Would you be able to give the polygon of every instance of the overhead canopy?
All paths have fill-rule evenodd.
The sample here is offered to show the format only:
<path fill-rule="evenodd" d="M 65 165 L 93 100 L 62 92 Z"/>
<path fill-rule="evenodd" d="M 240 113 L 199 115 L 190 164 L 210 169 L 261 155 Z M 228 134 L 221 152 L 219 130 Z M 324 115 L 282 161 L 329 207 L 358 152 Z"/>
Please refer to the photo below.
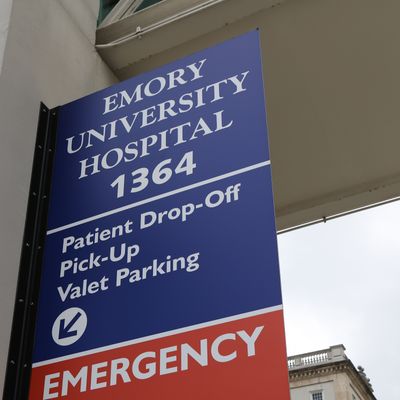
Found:
<path fill-rule="evenodd" d="M 259 26 L 261 36 L 275 200 L 278 229 L 285 229 L 400 196 L 400 54 L 398 42 L 400 35 L 400 2 L 393 0 L 211 0 L 164 0 L 139 12 L 132 11 L 132 0 L 121 1 L 97 32 L 97 49 L 107 63 L 121 80 L 151 69 Z"/>

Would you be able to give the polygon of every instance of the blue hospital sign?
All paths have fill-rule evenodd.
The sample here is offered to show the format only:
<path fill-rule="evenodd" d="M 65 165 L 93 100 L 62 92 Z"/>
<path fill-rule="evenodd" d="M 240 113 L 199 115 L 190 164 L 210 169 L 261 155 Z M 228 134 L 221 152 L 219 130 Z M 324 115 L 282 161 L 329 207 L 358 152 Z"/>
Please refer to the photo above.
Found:
<path fill-rule="evenodd" d="M 37 317 L 30 399 L 128 399 L 135 398 L 172 400 L 195 399 L 289 399 L 280 284 L 270 166 L 258 32 L 254 31 L 60 107 L 39 306 Z"/>

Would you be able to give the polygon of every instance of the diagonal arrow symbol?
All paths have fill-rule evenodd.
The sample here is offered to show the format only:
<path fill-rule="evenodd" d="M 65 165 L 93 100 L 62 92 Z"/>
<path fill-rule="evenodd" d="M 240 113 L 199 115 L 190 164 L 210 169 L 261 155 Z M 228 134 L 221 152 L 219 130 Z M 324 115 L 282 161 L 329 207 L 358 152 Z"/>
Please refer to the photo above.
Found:
<path fill-rule="evenodd" d="M 59 339 L 62 339 L 77 335 L 78 334 L 77 330 L 71 330 L 74 325 L 79 319 L 82 315 L 79 311 L 66 326 L 65 323 L 66 325 L 66 320 L 65 318 L 60 320 L 59 331 Z"/>

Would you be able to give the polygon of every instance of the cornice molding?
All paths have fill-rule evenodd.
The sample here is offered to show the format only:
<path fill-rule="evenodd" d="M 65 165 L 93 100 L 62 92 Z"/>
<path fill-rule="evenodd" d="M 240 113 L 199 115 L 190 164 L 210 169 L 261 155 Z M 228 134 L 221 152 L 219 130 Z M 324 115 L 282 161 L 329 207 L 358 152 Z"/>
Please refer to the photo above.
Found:
<path fill-rule="evenodd" d="M 327 364 L 314 365 L 294 370 L 289 370 L 289 379 L 290 383 L 298 382 L 305 379 L 310 379 L 314 377 L 316 378 L 328 376 L 337 373 L 347 373 L 358 390 L 367 400 L 376 400 L 376 399 L 371 389 L 364 381 L 359 374 L 350 360 L 346 359 L 338 362 L 334 362 Z"/>

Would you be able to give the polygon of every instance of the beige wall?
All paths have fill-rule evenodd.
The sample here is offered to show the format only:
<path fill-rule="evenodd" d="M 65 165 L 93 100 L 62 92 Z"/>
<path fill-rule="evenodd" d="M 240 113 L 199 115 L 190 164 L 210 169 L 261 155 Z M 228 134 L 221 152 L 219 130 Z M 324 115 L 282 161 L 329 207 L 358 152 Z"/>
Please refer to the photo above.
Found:
<path fill-rule="evenodd" d="M 5 371 L 19 263 L 20 251 L 24 225 L 38 113 L 40 100 L 51 108 L 112 84 L 117 80 L 100 58 L 93 47 L 98 5 L 98 0 L 14 0 L 0 78 L 0 182 L 1 187 L 0 228 L 0 248 L 2 260 L 0 272 L 0 392 L 3 388 Z M 3 32 L 0 37 L 0 56 L 5 37 Z M 0 12 L 4 7 L 3 2 L 9 0 L 0 0 Z"/>

